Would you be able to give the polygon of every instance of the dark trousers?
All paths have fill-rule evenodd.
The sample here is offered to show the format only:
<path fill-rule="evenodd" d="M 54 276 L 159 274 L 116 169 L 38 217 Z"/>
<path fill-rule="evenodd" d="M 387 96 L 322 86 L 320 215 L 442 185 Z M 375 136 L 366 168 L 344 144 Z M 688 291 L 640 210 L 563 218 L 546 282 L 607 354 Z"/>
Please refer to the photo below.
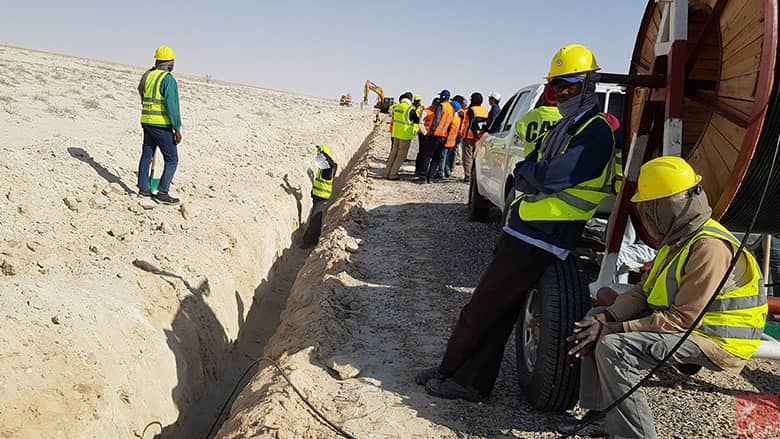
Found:
<path fill-rule="evenodd" d="M 457 323 L 450 337 L 439 371 L 446 378 L 452 379 L 460 385 L 474 389 L 485 395 L 490 395 L 500 369 L 506 344 L 517 320 L 528 291 L 533 287 L 548 267 L 554 263 L 557 258 L 552 254 L 502 232 L 493 259 L 484 273 L 469 302 L 462 310 Z"/>
<path fill-rule="evenodd" d="M 423 167 L 424 175 L 428 181 L 431 181 L 439 170 L 439 168 L 446 139 L 438 137 L 432 137 L 427 140 L 426 150 L 426 154 L 424 158 Z"/>
<path fill-rule="evenodd" d="M 149 189 L 150 169 L 152 158 L 157 147 L 159 147 L 163 156 L 164 162 L 164 167 L 158 188 L 158 192 L 168 193 L 172 180 L 177 168 L 178 160 L 177 146 L 174 142 L 174 134 L 171 128 L 166 128 L 147 125 L 142 125 L 143 131 L 143 140 L 142 153 L 139 165 L 137 185 L 139 189 Z"/>
<path fill-rule="evenodd" d="M 416 155 L 415 164 L 415 175 L 419 177 L 424 175 L 422 169 L 422 158 L 424 154 L 423 151 L 424 151 L 425 137 L 422 133 L 418 132 L 417 134 L 418 140 L 418 150 Z"/>
<path fill-rule="evenodd" d="M 317 244 L 321 234 L 323 221 L 328 205 L 328 200 L 312 195 L 312 208 L 309 217 L 308 223 L 302 239 L 301 248 L 310 248 Z"/>

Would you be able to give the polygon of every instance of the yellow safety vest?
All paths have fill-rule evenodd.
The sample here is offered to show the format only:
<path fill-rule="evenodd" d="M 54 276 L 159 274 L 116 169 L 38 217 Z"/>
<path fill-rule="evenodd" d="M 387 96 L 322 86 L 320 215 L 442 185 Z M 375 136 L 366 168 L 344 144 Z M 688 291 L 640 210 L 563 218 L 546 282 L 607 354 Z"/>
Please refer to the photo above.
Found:
<path fill-rule="evenodd" d="M 516 132 L 524 144 L 524 157 L 528 157 L 531 152 L 538 147 L 544 137 L 544 134 L 557 124 L 562 119 L 562 115 L 556 106 L 540 106 L 530 111 L 517 121 L 515 125 Z"/>
<path fill-rule="evenodd" d="M 414 123 L 410 121 L 409 114 L 413 110 L 411 105 L 405 102 L 401 102 L 394 107 L 393 112 L 393 121 L 392 136 L 401 140 L 411 140 L 414 136 Z"/>
<path fill-rule="evenodd" d="M 144 93 L 142 103 L 141 123 L 144 124 L 164 126 L 168 126 L 172 125 L 171 121 L 164 103 L 160 89 L 163 79 L 171 72 L 157 69 L 152 69 L 147 73 L 144 85 Z"/>
<path fill-rule="evenodd" d="M 694 332 L 713 341 L 725 350 L 738 357 L 747 360 L 755 353 L 759 345 L 768 311 L 766 295 L 760 289 L 761 276 L 759 268 L 753 256 L 745 250 L 742 254 L 747 260 L 747 282 L 730 291 L 722 291 L 703 317 L 701 324 Z M 681 251 L 669 261 L 665 261 L 670 251 L 668 244 L 660 249 L 643 287 L 647 297 L 647 304 L 655 310 L 663 310 L 675 303 L 675 298 L 679 288 L 680 280 L 692 246 L 696 240 L 704 236 L 714 237 L 730 243 L 736 252 L 740 242 L 724 227 L 715 220 L 709 219 L 701 230 L 685 243 Z M 701 292 L 708 295 L 713 292 Z"/>
<path fill-rule="evenodd" d="M 318 169 L 314 180 L 311 192 L 312 195 L 326 200 L 330 198 L 332 194 L 332 186 L 335 175 L 334 175 L 329 179 L 325 179 L 323 176 L 323 169 Z"/>
<path fill-rule="evenodd" d="M 592 218 L 600 202 L 611 194 L 610 184 L 614 170 L 614 134 L 613 136 L 611 158 L 599 176 L 562 191 L 551 194 L 523 194 L 513 201 L 512 206 L 519 202 L 518 213 L 519 217 L 525 221 L 586 221 Z M 592 117 L 581 126 L 572 137 L 576 136 L 592 123 L 599 119 L 608 125 L 607 121 L 601 113 Z M 564 146 L 565 151 L 569 143 Z"/>

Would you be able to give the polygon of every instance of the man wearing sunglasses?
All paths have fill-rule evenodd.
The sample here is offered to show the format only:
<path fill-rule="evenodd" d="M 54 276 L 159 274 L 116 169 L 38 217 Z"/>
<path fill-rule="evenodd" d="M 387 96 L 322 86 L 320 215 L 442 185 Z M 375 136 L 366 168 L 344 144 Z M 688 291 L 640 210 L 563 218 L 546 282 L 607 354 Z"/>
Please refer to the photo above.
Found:
<path fill-rule="evenodd" d="M 448 342 L 444 358 L 439 366 L 423 370 L 414 379 L 430 394 L 444 398 L 486 402 L 494 386 L 502 360 L 505 347 L 529 291 L 556 260 L 565 260 L 577 246 L 586 221 L 593 216 L 600 201 L 609 195 L 613 169 L 614 138 L 612 130 L 602 114 L 595 91 L 599 67 L 591 51 L 580 45 L 570 45 L 560 49 L 553 58 L 547 78 L 555 92 L 561 120 L 545 134 L 529 157 L 517 165 L 514 172 L 515 187 L 520 195 L 510 206 L 509 219 L 496 247 L 493 258 L 473 293 L 471 300 L 463 309 Z"/>

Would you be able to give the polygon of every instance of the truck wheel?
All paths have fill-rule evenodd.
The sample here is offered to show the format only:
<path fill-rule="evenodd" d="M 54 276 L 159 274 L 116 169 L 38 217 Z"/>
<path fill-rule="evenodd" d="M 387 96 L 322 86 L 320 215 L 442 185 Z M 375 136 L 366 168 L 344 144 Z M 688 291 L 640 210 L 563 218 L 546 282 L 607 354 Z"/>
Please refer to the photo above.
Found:
<path fill-rule="evenodd" d="M 491 205 L 489 201 L 479 194 L 476 181 L 476 173 L 472 172 L 470 183 L 468 202 L 468 207 L 469 213 L 468 220 L 474 222 L 485 222 L 487 219 L 489 211 Z"/>
<path fill-rule="evenodd" d="M 572 408 L 578 399 L 579 383 L 579 360 L 575 360 L 566 353 L 570 345 L 565 339 L 572 333 L 573 323 L 580 320 L 590 308 L 590 301 L 584 272 L 579 266 L 576 256 L 570 255 L 566 261 L 558 261 L 545 272 L 535 288 L 530 291 L 516 325 L 516 357 L 519 380 L 524 396 L 535 409 L 550 411 L 564 411 Z"/>
<path fill-rule="evenodd" d="M 517 196 L 517 192 L 514 188 L 510 188 L 507 192 L 505 198 L 504 205 L 502 211 L 502 217 L 501 222 L 502 226 L 506 226 L 508 222 L 509 218 L 510 205 L 514 200 Z"/>

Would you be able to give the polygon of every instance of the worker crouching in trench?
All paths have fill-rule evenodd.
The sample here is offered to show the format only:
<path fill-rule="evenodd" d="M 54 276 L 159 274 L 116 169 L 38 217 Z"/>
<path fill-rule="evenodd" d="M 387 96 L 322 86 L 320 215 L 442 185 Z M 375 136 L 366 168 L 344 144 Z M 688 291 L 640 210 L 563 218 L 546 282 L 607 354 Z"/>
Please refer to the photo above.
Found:
<path fill-rule="evenodd" d="M 701 179 L 686 161 L 678 157 L 660 157 L 647 162 L 640 170 L 637 193 L 632 197 L 644 226 L 653 239 L 663 244 L 648 275 L 629 291 L 619 296 L 611 290 L 603 288 L 598 293 L 617 296 L 612 306 L 593 308 L 582 321 L 575 323 L 574 333 L 568 340 L 576 344 L 569 353 L 581 358 L 580 406 L 590 410 L 583 420 L 559 427 L 560 433 L 584 436 L 631 438 L 656 438 L 653 416 L 644 393 L 640 389 L 606 414 L 601 413 L 641 379 L 640 370 L 652 368 L 672 350 L 703 310 L 727 273 L 728 277 L 712 306 L 705 312 L 699 325 L 668 361 L 679 368 L 701 368 L 738 374 L 758 348 L 767 313 L 766 295 L 759 287 L 761 275 L 754 257 L 745 250 L 739 255 L 734 270 L 728 273 L 728 268 L 740 243 L 728 230 L 710 217 L 711 213 L 706 194 L 700 185 Z"/>

